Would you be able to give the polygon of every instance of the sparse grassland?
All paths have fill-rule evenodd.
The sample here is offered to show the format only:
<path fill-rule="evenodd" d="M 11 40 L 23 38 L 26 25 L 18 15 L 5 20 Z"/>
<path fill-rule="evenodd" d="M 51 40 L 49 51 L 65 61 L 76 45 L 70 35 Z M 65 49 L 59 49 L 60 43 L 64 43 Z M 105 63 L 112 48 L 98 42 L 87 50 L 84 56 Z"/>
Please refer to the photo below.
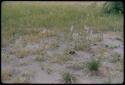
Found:
<path fill-rule="evenodd" d="M 123 79 L 122 75 L 123 71 L 123 40 L 123 14 L 108 14 L 104 13 L 102 9 L 102 5 L 97 5 L 97 2 L 90 5 L 86 5 L 81 2 L 23 2 L 3 1 L 2 4 L 1 24 L 2 26 L 2 58 L 2 82 L 23 83 L 53 83 L 57 82 L 60 83 L 60 78 L 63 82 L 61 83 L 76 83 L 78 77 L 78 83 L 93 83 L 98 82 L 96 83 L 103 82 L 109 83 L 116 82 L 121 82 Z M 90 72 L 90 74 L 96 73 L 98 75 L 92 75 L 88 76 Z M 16 72 L 15 70 L 16 69 L 20 72 Z M 5 68 L 10 67 L 9 70 Z"/>

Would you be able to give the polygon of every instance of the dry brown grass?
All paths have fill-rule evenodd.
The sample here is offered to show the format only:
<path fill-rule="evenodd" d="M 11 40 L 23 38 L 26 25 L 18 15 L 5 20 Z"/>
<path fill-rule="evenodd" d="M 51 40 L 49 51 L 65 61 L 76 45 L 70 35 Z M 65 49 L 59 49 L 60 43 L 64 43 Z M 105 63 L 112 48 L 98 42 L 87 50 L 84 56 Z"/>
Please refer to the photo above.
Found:
<path fill-rule="evenodd" d="M 39 62 L 44 61 L 46 60 L 46 56 L 44 55 L 34 55 L 34 59 L 37 61 L 41 61 Z"/>
<path fill-rule="evenodd" d="M 2 68 L 1 72 L 1 76 L 2 82 L 7 81 L 12 79 L 13 74 L 13 70 L 11 69 L 9 69 L 5 68 L 7 69 Z"/>
<path fill-rule="evenodd" d="M 30 72 L 27 71 L 22 74 L 17 75 L 13 80 L 14 83 L 29 83 L 30 81 L 31 76 L 32 78 L 33 72 L 29 71 Z"/>
<path fill-rule="evenodd" d="M 52 60 L 49 62 L 56 63 L 63 64 L 67 62 L 68 61 L 73 59 L 72 56 L 65 54 L 57 54 L 55 55 L 54 55 Z"/>
<path fill-rule="evenodd" d="M 74 70 L 83 70 L 85 67 L 85 63 L 75 63 L 73 64 L 69 65 L 71 66 L 67 66 L 67 68 L 70 68 Z"/>
<path fill-rule="evenodd" d="M 50 74 L 54 71 L 51 69 L 51 64 L 43 63 L 45 64 L 41 63 L 40 66 L 41 64 L 41 70 L 43 70 L 47 72 L 49 74 Z"/>

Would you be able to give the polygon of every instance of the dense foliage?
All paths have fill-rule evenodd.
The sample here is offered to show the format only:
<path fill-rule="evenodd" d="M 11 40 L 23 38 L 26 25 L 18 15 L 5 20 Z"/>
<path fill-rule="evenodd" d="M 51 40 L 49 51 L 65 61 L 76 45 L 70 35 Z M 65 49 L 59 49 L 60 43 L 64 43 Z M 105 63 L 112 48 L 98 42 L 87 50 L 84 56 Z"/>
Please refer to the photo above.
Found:
<path fill-rule="evenodd" d="M 123 8 L 123 3 L 121 2 L 107 2 L 105 3 L 103 9 L 104 7 L 104 11 L 105 13 L 114 14 L 123 14 L 124 9 Z"/>

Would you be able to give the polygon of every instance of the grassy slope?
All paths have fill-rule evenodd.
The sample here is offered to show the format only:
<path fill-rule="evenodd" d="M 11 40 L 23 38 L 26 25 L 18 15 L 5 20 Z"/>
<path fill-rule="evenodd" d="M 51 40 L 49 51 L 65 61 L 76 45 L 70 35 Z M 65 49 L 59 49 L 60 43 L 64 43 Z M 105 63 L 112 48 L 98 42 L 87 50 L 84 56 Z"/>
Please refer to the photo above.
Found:
<path fill-rule="evenodd" d="M 115 15 L 106 15 L 101 12 L 101 7 L 91 6 L 87 6 L 80 4 L 76 5 L 70 4 L 71 5 L 66 4 L 54 3 L 53 4 L 49 3 L 24 3 L 16 2 L 18 3 L 8 2 L 3 2 L 2 5 L 2 46 L 4 42 L 4 44 L 6 44 L 13 40 L 15 38 L 15 34 L 17 38 L 17 36 L 23 35 L 27 33 L 26 29 L 37 29 L 41 28 L 58 29 L 65 29 L 70 28 L 70 27 L 73 23 L 74 25 L 77 29 L 82 29 L 84 26 L 85 25 L 93 27 L 93 29 L 99 29 L 103 31 L 106 30 L 111 31 L 115 28 L 116 30 L 121 31 L 123 30 L 123 16 Z"/>

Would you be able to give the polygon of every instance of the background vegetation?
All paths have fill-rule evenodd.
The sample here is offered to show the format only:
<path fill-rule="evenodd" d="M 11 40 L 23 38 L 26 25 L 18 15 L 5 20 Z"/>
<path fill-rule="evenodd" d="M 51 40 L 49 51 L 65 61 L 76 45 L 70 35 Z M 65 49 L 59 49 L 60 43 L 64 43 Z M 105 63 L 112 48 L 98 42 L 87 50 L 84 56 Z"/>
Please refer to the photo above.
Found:
<path fill-rule="evenodd" d="M 36 2 L 38 3 L 32 2 L 15 2 L 5 1 L 3 2 L 2 3 L 2 17 L 1 21 L 2 25 L 2 46 L 4 46 L 9 45 L 7 44 L 14 41 L 14 39 L 15 39 L 22 35 L 28 34 L 30 32 L 27 30 L 31 29 L 30 30 L 36 29 L 35 30 L 44 28 L 56 30 L 58 30 L 56 29 L 68 31 L 72 24 L 77 30 L 82 29 L 83 29 L 85 25 L 90 27 L 95 30 L 108 31 L 123 31 L 123 15 L 121 14 L 123 11 L 123 7 L 121 6 L 122 2 L 118 3 L 112 2 L 113 3 L 108 2 L 104 5 L 106 6 L 104 8 L 103 5 L 99 5 L 99 6 L 95 3 L 91 5 L 86 6 L 83 4 L 84 2 L 80 4 L 72 4 L 68 2 L 62 3 L 64 2 Z M 108 13 L 119 12 L 118 14 L 107 14 L 108 11 Z M 102 11 L 105 10 L 105 12 Z"/>

